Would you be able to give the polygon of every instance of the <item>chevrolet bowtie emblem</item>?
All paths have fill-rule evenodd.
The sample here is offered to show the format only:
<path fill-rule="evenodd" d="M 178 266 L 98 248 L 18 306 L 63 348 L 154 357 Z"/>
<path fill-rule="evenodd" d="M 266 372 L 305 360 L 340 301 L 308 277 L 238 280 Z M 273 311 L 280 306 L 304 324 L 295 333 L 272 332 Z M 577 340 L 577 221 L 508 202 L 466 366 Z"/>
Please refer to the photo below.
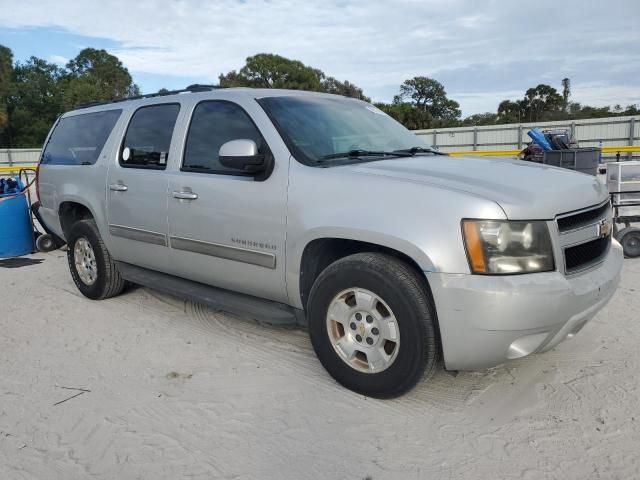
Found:
<path fill-rule="evenodd" d="M 610 235 L 612 229 L 611 224 L 608 220 L 604 220 L 599 224 L 598 225 L 598 233 L 599 237 L 604 238 Z"/>

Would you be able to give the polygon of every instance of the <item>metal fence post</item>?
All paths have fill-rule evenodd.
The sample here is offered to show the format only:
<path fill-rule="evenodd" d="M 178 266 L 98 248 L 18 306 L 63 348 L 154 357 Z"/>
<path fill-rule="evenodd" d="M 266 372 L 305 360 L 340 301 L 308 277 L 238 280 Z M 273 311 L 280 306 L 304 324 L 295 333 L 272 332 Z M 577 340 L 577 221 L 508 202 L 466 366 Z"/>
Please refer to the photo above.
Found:
<path fill-rule="evenodd" d="M 432 145 L 433 147 L 437 148 L 437 132 L 435 129 L 433 132 L 433 140 Z"/>
<path fill-rule="evenodd" d="M 7 149 L 7 153 L 8 163 L 9 167 L 13 167 L 14 163 L 13 162 L 11 151 L 11 147 Z M 14 174 L 17 173 L 12 170 L 11 171 L 10 174 Z"/>
<path fill-rule="evenodd" d="M 520 150 L 522 150 L 523 146 L 523 128 L 521 124 L 519 124 L 518 127 L 518 138 L 517 136 L 518 148 Z"/>
<path fill-rule="evenodd" d="M 478 141 L 478 130 L 476 125 L 473 130 L 473 151 L 477 151 Z"/>
<path fill-rule="evenodd" d="M 634 142 L 635 132 L 635 118 L 631 118 L 629 124 L 629 146 L 633 146 Z M 633 160 L 633 152 L 628 152 L 628 159 L 629 161 Z"/>

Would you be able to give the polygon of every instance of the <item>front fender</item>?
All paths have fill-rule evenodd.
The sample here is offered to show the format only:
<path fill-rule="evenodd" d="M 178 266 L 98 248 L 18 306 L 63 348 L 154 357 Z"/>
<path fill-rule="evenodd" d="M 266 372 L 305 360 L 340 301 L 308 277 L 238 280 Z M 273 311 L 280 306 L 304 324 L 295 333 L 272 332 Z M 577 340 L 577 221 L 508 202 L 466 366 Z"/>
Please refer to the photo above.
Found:
<path fill-rule="evenodd" d="M 299 281 L 301 261 L 305 247 L 312 241 L 323 238 L 335 238 L 355 240 L 378 245 L 398 251 L 412 259 L 424 272 L 470 273 L 464 248 L 461 229 L 461 218 L 505 218 L 504 212 L 496 202 L 465 192 L 443 188 L 418 182 L 366 174 L 345 167 L 317 168 L 306 166 L 294 161 L 291 165 L 287 213 L 287 234 L 286 247 L 287 257 L 286 280 L 288 296 L 292 305 L 301 307 Z"/>
<path fill-rule="evenodd" d="M 302 309 L 300 286 L 300 275 L 302 258 L 306 247 L 315 240 L 328 239 L 340 239 L 364 242 L 388 248 L 401 253 L 414 260 L 421 270 L 428 272 L 436 271 L 434 264 L 427 254 L 416 245 L 403 238 L 376 231 L 350 228 L 338 226 L 317 227 L 307 231 L 294 242 L 288 245 L 288 259 L 286 273 L 286 281 L 289 299 L 294 307 Z"/>

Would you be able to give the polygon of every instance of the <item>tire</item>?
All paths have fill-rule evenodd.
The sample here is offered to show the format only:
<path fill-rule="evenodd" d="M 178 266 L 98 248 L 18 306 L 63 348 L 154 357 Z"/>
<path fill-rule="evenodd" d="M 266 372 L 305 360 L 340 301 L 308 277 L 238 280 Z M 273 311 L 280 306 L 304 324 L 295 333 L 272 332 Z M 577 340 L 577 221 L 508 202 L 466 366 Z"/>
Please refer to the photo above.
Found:
<path fill-rule="evenodd" d="M 616 235 L 616 239 L 621 243 L 625 257 L 630 258 L 637 258 L 640 254 L 640 228 L 632 227 L 626 227 L 618 232 Z"/>
<path fill-rule="evenodd" d="M 120 294 L 125 286 L 125 282 L 118 271 L 112 258 L 102 240 L 94 219 L 84 219 L 73 224 L 67 236 L 67 257 L 71 275 L 77 287 L 83 295 L 91 299 L 98 300 L 109 298 Z M 90 258 L 93 253 L 93 259 L 85 262 L 92 265 L 90 278 L 86 274 L 87 270 L 76 266 L 76 259 L 82 262 L 82 258 Z M 88 257 L 78 251 L 89 253 Z M 88 245 L 87 249 L 78 248 Z"/>
<path fill-rule="evenodd" d="M 310 337 L 317 356 L 330 375 L 342 385 L 360 394 L 378 398 L 396 397 L 408 391 L 422 379 L 428 379 L 434 373 L 439 354 L 439 343 L 437 338 L 435 310 L 430 300 L 426 283 L 410 266 L 390 255 L 375 253 L 358 253 L 338 260 L 325 269 L 316 280 L 311 290 L 307 307 Z M 380 325 L 380 335 L 372 346 L 364 344 L 377 332 L 365 324 L 372 320 L 371 325 Z M 353 345 L 354 340 L 359 351 L 353 356 L 344 353 L 342 345 Z M 382 348 L 389 358 L 378 360 Z M 334 321 L 335 318 L 347 318 L 347 322 Z M 362 305 L 374 305 L 373 309 L 367 308 L 361 309 Z M 377 360 L 381 366 L 371 370 Z M 386 336 L 381 332 L 385 330 L 392 333 Z M 371 303 L 370 295 L 377 298 Z M 361 320 L 356 316 L 361 311 Z M 383 339 L 394 337 L 394 341 Z M 369 318 L 368 311 L 375 318 Z M 358 342 L 358 332 L 362 333 Z M 361 296 L 363 301 L 355 300 Z M 386 320 L 388 327 L 383 327 Z"/>
<path fill-rule="evenodd" d="M 37 237 L 36 242 L 36 247 L 38 251 L 43 252 L 49 252 L 54 250 L 58 248 L 57 244 L 51 235 L 47 234 L 42 234 Z"/>

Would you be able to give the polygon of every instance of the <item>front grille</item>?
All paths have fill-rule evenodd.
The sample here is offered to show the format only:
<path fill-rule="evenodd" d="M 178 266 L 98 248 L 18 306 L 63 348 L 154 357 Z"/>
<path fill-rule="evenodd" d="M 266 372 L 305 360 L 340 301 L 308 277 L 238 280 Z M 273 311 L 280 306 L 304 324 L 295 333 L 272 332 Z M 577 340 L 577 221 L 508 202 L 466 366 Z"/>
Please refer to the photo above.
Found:
<path fill-rule="evenodd" d="M 580 227 L 594 223 L 598 219 L 604 217 L 611 208 L 610 203 L 608 202 L 601 206 L 587 211 L 564 217 L 558 219 L 557 222 L 559 232 L 562 233 L 579 228 Z"/>
<path fill-rule="evenodd" d="M 600 238 L 581 244 L 564 249 L 566 272 L 571 273 L 596 263 L 602 259 L 606 254 L 611 243 L 611 236 Z"/>

